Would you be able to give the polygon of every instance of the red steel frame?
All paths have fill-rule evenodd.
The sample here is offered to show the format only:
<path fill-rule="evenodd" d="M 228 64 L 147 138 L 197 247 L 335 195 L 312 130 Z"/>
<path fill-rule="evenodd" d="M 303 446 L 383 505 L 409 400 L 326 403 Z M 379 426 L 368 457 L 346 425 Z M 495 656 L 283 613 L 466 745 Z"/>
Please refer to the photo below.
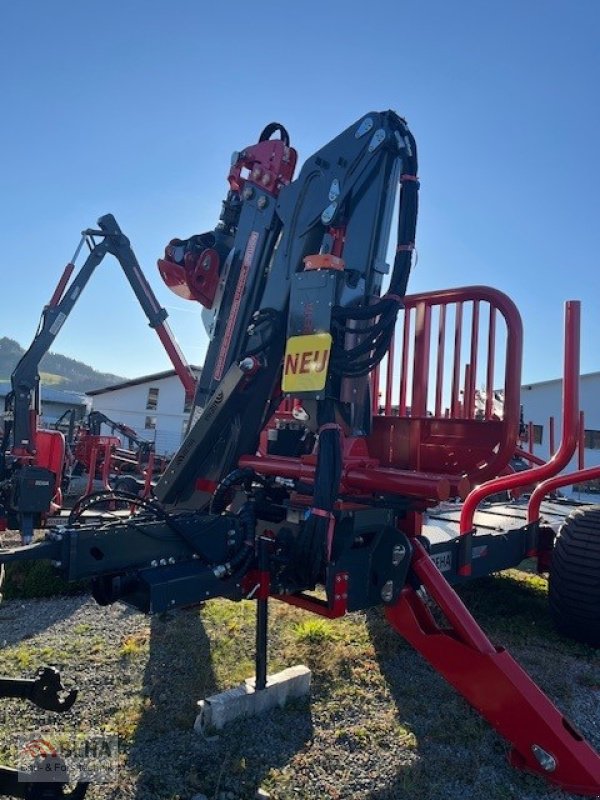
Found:
<path fill-rule="evenodd" d="M 489 495 L 500 492 L 543 481 L 557 474 L 567 466 L 573 455 L 578 443 L 579 413 L 579 356 L 580 334 L 580 301 L 568 301 L 565 306 L 565 345 L 563 375 L 562 418 L 562 432 L 561 441 L 558 449 L 549 461 L 522 472 L 496 478 L 476 487 L 468 496 L 463 506 L 460 522 L 460 535 L 472 533 L 474 515 L 478 504 Z"/>
<path fill-rule="evenodd" d="M 534 772 L 567 791 L 593 796 L 600 794 L 600 758 L 591 747 L 506 651 L 491 644 L 461 601 L 436 567 L 419 541 L 414 539 L 413 571 L 448 620 L 449 628 L 439 627 L 427 606 L 411 586 L 405 587 L 397 604 L 386 608 L 386 616 L 393 628 L 401 635 L 503 736 L 512 744 L 510 759 L 514 766 Z M 552 756 L 545 769 L 536 757 L 535 752 Z"/>
<path fill-rule="evenodd" d="M 540 509 L 543 499 L 554 490 L 580 482 L 600 479 L 600 465 L 585 468 L 585 421 L 584 412 L 580 410 L 579 419 L 578 452 L 578 469 L 572 472 L 556 475 L 540 483 L 531 495 L 528 507 L 528 523 L 540 521 Z"/>
<path fill-rule="evenodd" d="M 501 473 L 513 455 L 519 427 L 522 348 L 522 322 L 514 303 L 503 293 L 485 286 L 471 286 L 404 297 L 404 321 L 397 329 L 401 339 L 392 343 L 385 367 L 372 375 L 373 411 L 379 411 L 380 377 L 385 371 L 385 401 L 382 414 L 375 416 L 368 446 L 371 454 L 380 460 L 382 466 L 420 471 L 438 471 L 467 477 L 474 485 Z M 499 314 L 506 326 L 506 340 L 503 383 L 504 407 L 502 420 L 494 412 L 495 371 L 497 359 L 497 321 Z M 485 362 L 485 403 L 483 409 L 476 409 L 476 392 L 479 361 Z M 399 391 L 393 406 L 396 353 L 400 364 Z M 470 342 L 464 341 L 465 315 L 470 308 Z M 452 362 L 446 371 L 446 351 L 448 343 L 452 352 Z M 449 307 L 455 308 L 453 330 L 449 330 Z M 443 407 L 447 383 L 450 391 L 448 407 Z M 485 327 L 486 315 L 481 313 L 484 306 L 488 308 L 486 332 Z M 433 323 L 436 309 L 438 314 L 437 327 Z M 487 349 L 480 354 L 480 341 Z M 431 358 L 432 347 L 436 347 L 437 353 Z M 433 379 L 430 387 L 430 359 Z M 409 399 L 409 377 L 412 381 Z"/>

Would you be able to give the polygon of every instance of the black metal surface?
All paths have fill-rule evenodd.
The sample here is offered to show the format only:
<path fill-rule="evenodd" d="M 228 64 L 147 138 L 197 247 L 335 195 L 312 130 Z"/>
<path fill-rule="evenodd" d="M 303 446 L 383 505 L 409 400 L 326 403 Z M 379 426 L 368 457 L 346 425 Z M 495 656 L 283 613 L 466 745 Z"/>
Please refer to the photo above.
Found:
<path fill-rule="evenodd" d="M 212 570 L 194 559 L 171 566 L 160 566 L 138 570 L 118 575 L 106 575 L 93 581 L 93 597 L 102 605 L 107 605 L 120 600 L 146 614 L 157 614 L 170 610 L 192 606 L 214 598 L 227 598 L 233 600 L 241 600 L 243 595 L 239 577 L 221 579 L 216 577 Z"/>
<path fill-rule="evenodd" d="M 217 391 L 226 370 L 252 352 L 260 359 L 260 367 L 237 402 L 229 406 L 219 425 L 227 434 L 206 447 L 202 436 L 190 451 L 191 440 L 182 444 L 186 460 L 196 465 L 185 478 L 182 474 L 177 491 L 165 492 L 165 485 L 157 487 L 161 500 L 189 507 L 197 479 L 217 482 L 236 467 L 240 455 L 256 452 L 260 433 L 277 403 L 291 282 L 304 267 L 304 258 L 326 250 L 331 243 L 331 227 L 344 227 L 344 259 L 346 264 L 338 301 L 343 307 L 369 303 L 379 293 L 383 276 L 389 269 L 386 256 L 401 167 L 411 148 L 399 130 L 406 130 L 404 123 L 394 112 L 388 111 L 367 114 L 306 160 L 298 178 L 282 189 L 277 200 L 248 183 L 249 192 L 239 199 L 239 217 L 232 230 L 234 237 L 232 249 L 220 275 L 223 288 L 212 313 L 212 338 L 197 388 L 194 417 L 200 414 Z M 352 380 L 347 392 L 352 406 L 352 425 L 357 431 L 366 429 L 370 410 L 366 378 Z M 248 330 L 254 314 L 267 315 L 269 322 Z M 335 193 L 335 209 L 330 216 L 325 214 Z M 196 508 L 206 503 L 206 497 L 201 496 Z"/>
<path fill-rule="evenodd" d="M 256 637 L 255 660 L 255 687 L 256 691 L 265 690 L 267 683 L 268 659 L 268 598 L 259 597 L 257 601 L 256 614 Z M 267 548 L 270 542 L 261 536 L 258 542 L 258 567 L 261 577 L 267 574 L 268 570 L 268 555 Z"/>
<path fill-rule="evenodd" d="M 338 300 L 338 287 L 343 277 L 338 271 L 330 270 L 312 270 L 294 275 L 291 284 L 291 290 L 287 337 L 330 331 L 332 307 Z"/>
<path fill-rule="evenodd" d="M 344 512 L 336 527 L 333 544 L 332 560 L 328 567 L 326 583 L 328 598 L 335 594 L 335 576 L 340 573 L 348 573 L 348 590 L 347 607 L 349 612 L 396 601 L 407 580 L 412 551 L 409 539 L 394 527 L 394 514 L 387 509 L 370 509 L 365 511 Z M 385 601 L 382 596 L 387 583 L 390 590 L 389 598 Z M 403 548 L 403 555 L 398 559 L 399 551 L 394 556 L 394 548 Z"/>
<path fill-rule="evenodd" d="M 238 521 L 234 515 L 215 516 L 206 514 L 201 517 L 193 514 L 173 517 L 174 529 L 161 520 L 134 519 L 100 528 L 83 527 L 62 533 L 61 569 L 69 579 L 76 581 L 95 576 L 147 568 L 158 569 L 197 557 L 194 563 L 217 564 L 225 562 L 242 546 L 242 532 Z"/>
<path fill-rule="evenodd" d="M 217 390 L 207 403 L 202 413 L 191 426 L 183 442 L 154 489 L 154 496 L 163 504 L 200 508 L 208 506 L 213 492 L 198 490 L 195 479 L 200 474 L 216 484 L 225 474 L 222 464 L 231 460 L 231 451 L 236 449 L 242 432 L 237 421 L 245 396 L 240 390 L 247 378 L 246 374 L 236 365 L 232 365 Z"/>
<path fill-rule="evenodd" d="M 25 800 L 83 800 L 89 785 L 87 782 L 78 782 L 72 791 L 65 791 L 66 778 L 64 761 L 58 757 L 49 756 L 40 760 L 34 771 L 45 775 L 55 774 L 61 779 L 40 781 L 38 777 L 32 781 L 32 775 L 29 771 L 19 770 L 0 765 L 0 794 Z"/>
<path fill-rule="evenodd" d="M 483 577 L 502 570 L 516 567 L 526 559 L 528 551 L 537 544 L 538 524 L 534 522 L 517 529 L 491 533 L 482 533 L 476 532 L 470 535 L 471 563 L 471 578 Z M 436 564 L 448 582 L 452 584 L 467 580 L 458 573 L 462 562 L 460 556 L 463 537 L 457 537 L 441 542 L 431 543 L 424 534 L 420 538 Z"/>
<path fill-rule="evenodd" d="M 40 708 L 58 713 L 66 712 L 72 707 L 77 698 L 77 688 L 66 690 L 62 683 L 60 673 L 55 667 L 41 667 L 33 679 L 19 679 L 7 677 L 0 677 L 0 698 L 15 698 L 28 700 Z"/>
<path fill-rule="evenodd" d="M 49 469 L 27 464 L 16 471 L 12 485 L 11 506 L 17 513 L 32 514 L 45 512 L 49 508 L 54 492 L 55 477 Z"/>

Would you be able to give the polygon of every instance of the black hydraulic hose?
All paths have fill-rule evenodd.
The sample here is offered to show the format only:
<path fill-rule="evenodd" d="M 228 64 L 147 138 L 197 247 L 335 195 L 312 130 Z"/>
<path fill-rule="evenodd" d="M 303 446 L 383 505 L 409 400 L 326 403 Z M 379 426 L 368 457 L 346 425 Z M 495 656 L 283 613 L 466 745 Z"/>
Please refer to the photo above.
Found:
<path fill-rule="evenodd" d="M 223 478 L 214 491 L 210 505 L 210 513 L 219 514 L 224 510 L 226 504 L 225 502 L 227 493 L 234 485 L 242 483 L 249 478 L 258 479 L 253 469 L 249 468 L 237 468 Z"/>
<path fill-rule="evenodd" d="M 82 514 L 82 513 L 90 508 L 103 502 L 108 502 L 112 500 L 120 500 L 152 512 L 157 516 L 164 519 L 168 516 L 164 510 L 157 501 L 149 498 L 143 498 L 138 495 L 128 492 L 120 490 L 109 490 L 107 491 L 101 491 L 85 495 L 78 500 L 72 508 L 67 521 L 67 525 L 72 525 Z"/>
<path fill-rule="evenodd" d="M 314 486 L 313 505 L 295 541 L 293 560 L 293 573 L 298 584 L 307 588 L 315 585 L 329 556 L 330 536 L 334 526 L 333 509 L 339 491 L 342 469 L 341 429 L 335 423 L 334 404 L 332 400 L 326 400 L 319 404 L 318 420 L 320 425 L 318 449 Z"/>
<path fill-rule="evenodd" d="M 332 371 L 339 376 L 358 377 L 368 374 L 382 360 L 389 348 L 399 310 L 402 304 L 401 298 L 405 295 L 412 262 L 418 211 L 417 151 L 414 138 L 402 120 L 398 120 L 396 131 L 403 143 L 402 173 L 400 178 L 401 188 L 398 218 L 397 245 L 388 294 L 372 305 L 344 308 L 337 306 L 332 310 L 333 328 L 335 339 L 330 364 Z M 354 333 L 363 340 L 353 348 L 345 350 L 343 338 L 346 333 Z M 364 329 L 354 330 L 348 321 L 356 322 L 374 320 L 374 324 Z"/>

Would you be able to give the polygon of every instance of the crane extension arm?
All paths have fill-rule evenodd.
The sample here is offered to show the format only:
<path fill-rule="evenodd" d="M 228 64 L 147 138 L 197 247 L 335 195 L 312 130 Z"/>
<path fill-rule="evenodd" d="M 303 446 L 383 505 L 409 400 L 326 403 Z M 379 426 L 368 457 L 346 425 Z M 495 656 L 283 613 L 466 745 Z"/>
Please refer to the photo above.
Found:
<path fill-rule="evenodd" d="M 143 273 L 128 240 L 111 214 L 106 214 L 98 220 L 99 231 L 90 229 L 83 231 L 81 241 L 72 261 L 67 266 L 48 305 L 44 309 L 39 328 L 32 343 L 17 365 L 11 377 L 12 389 L 7 411 L 12 418 L 13 434 L 13 456 L 29 456 L 35 454 L 35 413 L 30 413 L 32 395 L 36 394 L 39 383 L 39 365 L 42 358 L 48 351 L 96 268 L 107 254 L 113 255 L 119 262 L 152 328 L 156 331 L 185 389 L 186 397 L 191 398 L 195 390 L 196 379 L 185 359 L 166 321 L 168 314 L 160 305 Z M 69 280 L 74 270 L 74 263 L 85 241 L 91 250 L 85 262 L 68 286 Z"/>
<path fill-rule="evenodd" d="M 140 438 L 136 431 L 123 423 L 118 422 L 111 419 L 106 415 L 98 411 L 91 411 L 87 418 L 87 424 L 90 434 L 98 436 L 101 435 L 101 427 L 103 423 L 110 428 L 112 432 L 118 431 L 130 442 L 137 445 L 144 445 L 148 446 L 150 443 L 146 440 Z"/>
<path fill-rule="evenodd" d="M 296 158 L 284 128 L 274 123 L 266 128 L 257 147 L 271 146 L 272 152 L 253 154 L 254 148 L 246 148 L 237 156 L 229 175 L 230 188 L 239 195 L 231 249 L 221 271 L 224 287 L 213 308 L 212 337 L 197 386 L 194 419 L 185 442 L 155 489 L 156 496 L 167 505 L 202 507 L 211 497 L 196 490 L 200 484 L 210 491 L 233 469 L 242 454 L 255 452 L 261 430 L 281 398 L 280 380 L 289 318 L 300 332 L 327 331 L 334 319 L 340 331 L 330 357 L 335 371 L 333 394 L 341 400 L 338 410 L 345 415 L 351 430 L 368 428 L 370 415 L 367 379 L 370 358 L 381 360 L 391 335 L 408 279 L 416 222 L 416 144 L 404 120 L 392 111 L 367 114 L 359 123 L 352 125 L 306 160 L 298 177 L 289 183 Z M 385 274 L 390 270 L 386 257 L 399 181 L 402 187 L 398 226 L 398 244 L 387 300 L 376 304 Z M 306 258 L 342 256 L 348 268 L 335 270 L 307 270 Z M 345 352 L 344 328 L 356 328 L 355 349 Z M 265 134 L 280 129 L 283 139 L 264 141 Z M 280 165 L 282 180 L 274 180 L 273 162 Z M 239 179 L 242 166 L 250 170 L 246 181 Z M 374 331 L 374 346 L 368 335 Z"/>

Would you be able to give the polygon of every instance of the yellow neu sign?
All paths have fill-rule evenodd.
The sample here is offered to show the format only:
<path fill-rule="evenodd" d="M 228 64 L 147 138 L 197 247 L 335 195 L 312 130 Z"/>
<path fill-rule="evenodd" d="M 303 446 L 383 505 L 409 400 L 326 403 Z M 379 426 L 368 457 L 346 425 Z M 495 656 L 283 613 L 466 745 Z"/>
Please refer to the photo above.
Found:
<path fill-rule="evenodd" d="M 330 332 L 292 337 L 287 340 L 284 362 L 282 385 L 283 392 L 292 394 L 294 393 L 319 391 L 325 388 L 332 338 Z"/>

